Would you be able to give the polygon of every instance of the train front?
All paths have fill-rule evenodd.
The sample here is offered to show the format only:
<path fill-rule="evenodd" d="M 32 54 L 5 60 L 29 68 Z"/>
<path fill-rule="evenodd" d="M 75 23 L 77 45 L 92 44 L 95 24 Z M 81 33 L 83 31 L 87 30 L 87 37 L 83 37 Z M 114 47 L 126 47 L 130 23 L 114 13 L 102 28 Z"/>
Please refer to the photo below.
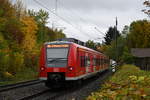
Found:
<path fill-rule="evenodd" d="M 69 67 L 68 66 L 68 59 L 70 44 L 68 43 L 63 43 L 59 42 L 57 43 L 53 43 L 49 42 L 51 43 L 46 43 L 42 49 L 41 51 L 40 64 L 40 72 L 39 76 L 40 80 L 45 80 L 46 86 L 51 87 L 62 85 L 66 82 L 65 81 L 66 73 Z M 72 68 L 69 69 L 72 70 Z"/>

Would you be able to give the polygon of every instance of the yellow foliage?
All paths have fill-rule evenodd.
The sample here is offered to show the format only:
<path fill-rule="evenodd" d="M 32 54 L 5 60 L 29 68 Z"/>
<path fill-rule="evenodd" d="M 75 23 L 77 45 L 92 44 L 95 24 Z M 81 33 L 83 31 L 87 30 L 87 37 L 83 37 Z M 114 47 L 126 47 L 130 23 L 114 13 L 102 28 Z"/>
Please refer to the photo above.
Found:
<path fill-rule="evenodd" d="M 86 100 L 150 100 L 150 76 L 149 72 L 140 70 L 140 69 L 132 65 L 123 65 L 119 71 L 114 74 L 111 78 L 102 85 L 100 90 L 96 92 L 92 93 L 90 94 L 92 95 L 88 96 Z M 123 82 L 120 82 L 121 81 Z"/>
<path fill-rule="evenodd" d="M 13 75 L 12 74 L 8 72 L 4 72 L 4 76 L 5 75 L 9 77 Z"/>
<path fill-rule="evenodd" d="M 32 51 L 35 46 L 36 42 L 36 33 L 38 28 L 36 23 L 32 17 L 24 16 L 26 17 L 22 17 L 21 20 L 22 24 L 23 23 L 22 31 L 24 34 L 24 39 L 22 44 L 22 48 L 25 50 L 31 51 L 31 49 Z"/>
<path fill-rule="evenodd" d="M 107 45 L 104 45 L 97 47 L 98 51 L 104 52 L 111 46 Z"/>
<path fill-rule="evenodd" d="M 3 74 L 5 78 L 9 79 L 14 77 L 12 74 L 8 72 L 4 72 Z"/>

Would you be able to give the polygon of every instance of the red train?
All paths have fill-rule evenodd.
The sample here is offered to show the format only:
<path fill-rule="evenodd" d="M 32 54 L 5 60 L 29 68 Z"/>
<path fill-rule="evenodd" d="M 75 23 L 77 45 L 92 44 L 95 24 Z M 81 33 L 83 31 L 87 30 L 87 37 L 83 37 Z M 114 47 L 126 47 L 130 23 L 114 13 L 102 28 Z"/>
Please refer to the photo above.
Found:
<path fill-rule="evenodd" d="M 70 82 L 79 80 L 83 80 L 92 76 L 96 74 L 97 73 L 102 72 L 108 69 L 109 69 L 109 58 L 103 54 L 94 50 L 78 44 L 72 42 L 62 41 L 58 41 L 54 42 L 46 42 L 41 50 L 40 63 L 40 68 L 39 79 L 45 81 L 46 86 L 51 87 L 59 85 L 62 85 L 67 82 Z"/>

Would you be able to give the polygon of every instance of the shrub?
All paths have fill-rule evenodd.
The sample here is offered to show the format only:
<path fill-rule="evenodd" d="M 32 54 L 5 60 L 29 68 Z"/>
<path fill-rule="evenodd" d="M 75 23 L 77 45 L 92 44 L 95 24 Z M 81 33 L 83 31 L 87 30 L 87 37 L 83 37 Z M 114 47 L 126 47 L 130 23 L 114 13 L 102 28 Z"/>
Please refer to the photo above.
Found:
<path fill-rule="evenodd" d="M 0 51 L 0 79 L 4 78 L 5 77 L 4 73 L 7 72 L 9 65 L 9 59 L 10 59 L 8 54 L 4 53 L 5 52 Z"/>
<path fill-rule="evenodd" d="M 35 69 L 36 70 L 37 70 L 39 57 L 39 51 L 34 51 L 32 52 L 24 52 L 24 58 L 25 62 L 24 62 L 26 67 Z"/>
<path fill-rule="evenodd" d="M 21 70 L 24 66 L 24 55 L 22 53 L 14 52 L 15 53 L 11 53 L 10 56 L 10 61 L 9 59 L 10 65 L 8 69 L 8 73 L 9 72 L 13 74 L 15 74 L 20 71 L 21 71 Z"/>
<path fill-rule="evenodd" d="M 123 65 L 120 70 L 113 75 L 107 82 L 105 82 L 101 89 L 97 92 L 91 94 L 87 99 L 88 100 L 150 100 L 150 72 L 142 71 L 139 68 L 132 65 Z"/>

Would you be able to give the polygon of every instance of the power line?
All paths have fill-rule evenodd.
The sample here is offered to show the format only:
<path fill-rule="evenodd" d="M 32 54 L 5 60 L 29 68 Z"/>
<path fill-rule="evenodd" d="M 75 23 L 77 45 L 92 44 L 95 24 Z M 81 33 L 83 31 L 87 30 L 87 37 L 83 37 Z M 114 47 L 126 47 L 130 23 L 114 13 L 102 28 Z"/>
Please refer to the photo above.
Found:
<path fill-rule="evenodd" d="M 50 13 L 54 14 L 56 16 L 68 24 L 71 25 L 71 26 L 84 34 L 85 34 L 83 31 L 77 28 L 68 21 L 54 12 L 52 11 L 43 4 L 37 0 L 33 0 L 33 1 L 47 10 L 51 12 Z M 91 36 L 86 33 L 86 37 L 87 36 L 91 38 Z"/>
<path fill-rule="evenodd" d="M 70 9 L 68 9 L 62 6 L 62 8 L 66 9 L 67 11 L 71 12 L 71 16 L 72 14 L 79 17 L 80 21 L 84 22 L 85 23 L 89 23 L 85 20 L 79 15 L 74 11 Z M 62 5 L 63 5 L 60 1 L 59 3 Z"/>
<path fill-rule="evenodd" d="M 99 32 L 104 36 L 107 35 L 101 31 L 96 27 L 93 28 L 95 29 Z"/>
<path fill-rule="evenodd" d="M 68 9 L 62 6 L 63 5 L 60 1 L 59 3 L 61 4 L 61 7 L 69 12 L 71 12 L 71 15 L 74 15 L 79 17 L 79 20 L 83 22 L 84 23 L 85 23 L 92 24 L 86 21 L 86 20 L 76 13 L 74 13 L 76 12 L 70 9 Z M 94 26 L 96 25 L 94 24 L 93 24 Z M 102 33 L 102 32 L 101 31 L 101 33 Z M 98 35 L 99 35 L 99 34 L 98 33 Z"/>

